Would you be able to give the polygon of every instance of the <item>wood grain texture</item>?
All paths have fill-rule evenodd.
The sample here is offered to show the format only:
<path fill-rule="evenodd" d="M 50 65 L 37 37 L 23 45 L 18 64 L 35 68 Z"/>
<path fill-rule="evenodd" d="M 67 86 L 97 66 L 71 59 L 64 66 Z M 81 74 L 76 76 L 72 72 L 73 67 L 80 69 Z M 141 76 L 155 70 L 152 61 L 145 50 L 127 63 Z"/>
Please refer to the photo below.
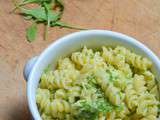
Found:
<path fill-rule="evenodd" d="M 26 94 L 26 84 L 23 78 L 23 67 L 27 59 L 33 56 L 38 54 L 46 47 L 52 42 L 58 38 L 75 31 L 74 30 L 55 28 L 50 29 L 49 34 L 49 40 L 44 42 L 43 37 L 43 31 L 44 27 L 43 25 L 39 25 L 38 35 L 36 41 L 32 43 L 27 43 L 25 36 L 25 29 L 30 23 L 18 15 L 13 14 L 9 14 L 9 13 L 13 7 L 11 0 L 0 0 L 0 120 L 30 120 L 29 112 L 27 107 Z M 146 45 L 151 49 L 160 57 L 160 0 L 64 0 L 66 8 L 63 16 L 63 20 L 73 24 L 92 29 L 104 29 L 116 31 L 132 36 L 139 40 Z"/>

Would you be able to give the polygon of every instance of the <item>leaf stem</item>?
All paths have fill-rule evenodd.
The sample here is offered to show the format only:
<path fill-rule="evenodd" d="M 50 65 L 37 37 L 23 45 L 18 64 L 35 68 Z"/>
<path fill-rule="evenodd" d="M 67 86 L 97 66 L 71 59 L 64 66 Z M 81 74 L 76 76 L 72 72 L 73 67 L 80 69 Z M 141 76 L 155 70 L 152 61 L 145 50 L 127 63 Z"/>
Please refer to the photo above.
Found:
<path fill-rule="evenodd" d="M 48 32 L 50 25 L 50 21 L 49 14 L 48 10 L 49 11 L 45 3 L 44 5 L 47 17 L 47 24 L 45 28 L 45 34 L 44 39 L 47 40 L 48 40 Z"/>
<path fill-rule="evenodd" d="M 45 27 L 44 40 L 48 40 L 48 32 L 50 25 L 48 21 L 47 20 L 47 25 Z"/>
<path fill-rule="evenodd" d="M 52 23 L 52 26 L 57 26 L 65 28 L 73 29 L 80 30 L 88 30 L 86 28 L 82 28 L 71 25 L 58 21 L 59 22 Z"/>
<path fill-rule="evenodd" d="M 88 30 L 86 28 L 82 28 L 74 26 L 64 25 L 60 27 L 62 27 L 71 29 L 80 30 Z"/>

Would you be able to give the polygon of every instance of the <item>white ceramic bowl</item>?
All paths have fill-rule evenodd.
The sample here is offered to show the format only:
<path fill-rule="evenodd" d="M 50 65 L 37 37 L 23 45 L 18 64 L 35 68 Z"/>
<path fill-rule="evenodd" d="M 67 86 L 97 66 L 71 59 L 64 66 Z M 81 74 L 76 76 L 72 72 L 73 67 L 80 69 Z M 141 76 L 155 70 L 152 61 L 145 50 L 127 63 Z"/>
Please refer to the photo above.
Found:
<path fill-rule="evenodd" d="M 24 76 L 27 81 L 27 96 L 29 108 L 31 113 L 34 120 L 41 120 L 40 115 L 37 108 L 35 97 L 35 91 L 37 87 L 41 73 L 48 64 L 53 63 L 53 67 L 54 66 L 59 58 L 70 54 L 75 51 L 79 50 L 82 46 L 86 45 L 89 48 L 98 48 L 107 45 L 115 46 L 118 45 L 122 45 L 129 49 L 133 50 L 134 52 L 146 57 L 152 61 L 153 63 L 153 67 L 152 69 L 158 81 L 160 81 L 160 61 L 156 55 L 149 49 L 146 46 L 139 42 L 135 39 L 120 33 L 110 31 L 102 30 L 86 30 L 88 31 L 83 31 L 70 34 L 63 37 L 54 42 L 47 48 L 37 57 L 35 57 L 29 60 L 26 64 L 24 70 Z"/>

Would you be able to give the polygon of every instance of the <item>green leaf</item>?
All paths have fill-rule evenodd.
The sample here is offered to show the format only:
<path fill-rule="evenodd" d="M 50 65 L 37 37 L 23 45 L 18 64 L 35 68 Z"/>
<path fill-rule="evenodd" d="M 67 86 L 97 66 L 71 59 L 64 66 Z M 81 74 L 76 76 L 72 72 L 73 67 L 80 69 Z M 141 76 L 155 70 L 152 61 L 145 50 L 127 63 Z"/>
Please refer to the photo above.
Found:
<path fill-rule="evenodd" d="M 13 3 L 15 4 L 15 8 L 12 12 L 16 10 L 17 9 L 19 9 L 21 14 L 19 15 L 23 15 L 26 20 L 33 20 L 37 23 L 41 23 L 45 25 L 46 25 L 45 35 L 47 39 L 48 30 L 50 26 L 52 27 L 57 26 L 67 28 L 80 30 L 84 30 L 84 29 L 74 26 L 68 24 L 63 22 L 59 21 L 60 20 L 64 10 L 64 5 L 62 1 L 63 0 L 23 0 L 18 3 Z M 35 38 L 36 33 L 37 29 L 36 30 L 36 25 L 33 24 L 33 25 L 28 28 L 27 27 L 26 33 L 27 31 L 27 38 L 30 42 L 34 40 Z M 26 5 L 27 4 L 31 4 L 29 3 L 34 3 L 40 7 L 28 8 L 27 8 L 22 7 Z M 54 5 L 59 9 L 53 10 L 53 9 L 53 5 Z M 34 31 L 35 32 L 30 32 L 30 31 Z"/>
<path fill-rule="evenodd" d="M 42 22 L 47 22 L 47 20 L 48 18 L 44 7 L 38 7 L 36 8 L 29 9 L 23 8 L 21 8 L 21 13 L 25 16 L 30 16 L 37 21 Z M 60 18 L 60 13 L 59 12 L 55 12 L 50 10 L 49 9 L 48 14 L 50 21 L 53 21 L 51 22 L 56 21 Z"/>
<path fill-rule="evenodd" d="M 35 40 L 37 31 L 36 23 L 34 23 L 26 29 L 26 36 L 28 41 L 31 42 Z"/>
<path fill-rule="evenodd" d="M 48 13 L 48 20 L 49 18 L 50 22 L 54 22 L 60 19 L 61 17 L 61 12 L 57 11 L 56 12 L 51 10 L 49 10 Z"/>
<path fill-rule="evenodd" d="M 52 21 L 51 26 L 57 26 L 65 28 L 73 29 L 80 30 L 86 30 L 86 29 L 78 27 L 71 25 L 68 24 L 64 22 L 58 21 L 54 22 L 53 23 Z"/>
<path fill-rule="evenodd" d="M 10 12 L 13 12 L 17 9 L 27 4 L 34 3 L 38 3 L 40 1 L 38 0 L 24 0 L 19 3 L 13 3 L 15 4 L 15 8 Z"/>
<path fill-rule="evenodd" d="M 23 2 L 24 4 L 35 3 L 39 3 L 40 4 L 46 2 L 50 3 L 52 0 L 24 0 Z"/>
<path fill-rule="evenodd" d="M 33 16 L 31 17 L 37 20 L 35 21 L 46 21 L 47 17 L 45 11 L 46 10 L 42 7 L 36 7 L 38 8 L 27 9 L 25 8 L 21 8 L 21 13 L 25 16 Z"/>
<path fill-rule="evenodd" d="M 46 18 L 53 22 L 59 20 L 61 17 L 61 11 L 56 11 L 52 10 L 52 7 L 50 3 L 45 3 L 43 4 L 46 12 L 46 16 L 49 18 Z"/>

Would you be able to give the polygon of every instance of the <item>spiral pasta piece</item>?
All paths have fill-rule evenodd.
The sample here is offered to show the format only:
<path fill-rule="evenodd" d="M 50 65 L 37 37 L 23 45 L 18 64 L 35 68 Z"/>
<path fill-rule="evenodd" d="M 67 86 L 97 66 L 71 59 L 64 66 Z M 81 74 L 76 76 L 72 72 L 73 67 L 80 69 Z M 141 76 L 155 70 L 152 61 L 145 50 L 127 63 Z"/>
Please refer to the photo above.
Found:
<path fill-rule="evenodd" d="M 63 58 L 65 59 L 60 59 L 58 62 L 58 69 L 61 70 L 66 69 L 70 70 L 71 69 L 75 69 L 75 66 L 72 61 L 68 58 Z"/>
<path fill-rule="evenodd" d="M 116 116 L 119 118 L 124 119 L 130 112 L 125 104 L 126 103 L 122 103 L 122 109 L 121 110 L 117 110 L 116 112 Z"/>
<path fill-rule="evenodd" d="M 70 113 L 71 111 L 71 106 L 68 102 L 64 100 L 54 99 L 50 104 L 50 113 L 52 114 L 53 118 L 62 118 L 60 119 L 64 118 L 64 114 L 62 113 Z"/>
<path fill-rule="evenodd" d="M 87 49 L 85 46 L 80 54 L 80 52 L 73 53 L 71 57 L 72 61 L 74 61 L 77 65 L 82 67 L 82 70 L 80 71 L 84 72 L 88 71 L 94 68 L 95 69 L 100 66 L 104 66 L 105 64 L 104 60 L 103 59 L 100 55 L 100 52 L 98 52 L 92 53 L 94 52 L 90 49 Z"/>
<path fill-rule="evenodd" d="M 114 87 L 112 83 L 110 82 L 109 81 L 108 76 L 104 76 L 106 75 L 106 72 L 102 69 L 97 69 L 96 73 L 95 71 L 95 76 L 96 74 L 98 84 L 100 85 L 105 94 L 105 95 L 109 100 L 112 104 L 116 105 L 120 105 L 123 100 L 124 96 L 118 88 Z"/>
<path fill-rule="evenodd" d="M 58 91 L 57 89 L 54 95 L 56 100 L 57 99 L 66 99 L 67 98 L 67 94 L 65 90 L 63 89 L 58 89 Z"/>
<path fill-rule="evenodd" d="M 49 89 L 53 90 L 51 89 L 62 88 L 69 88 L 67 87 L 71 86 L 72 82 L 79 76 L 79 71 L 75 69 L 74 64 L 68 59 L 70 58 L 65 58 L 67 59 L 61 60 L 59 61 L 58 70 L 55 70 L 54 73 L 51 69 L 51 71 L 44 72 L 41 76 L 41 80 L 39 85 L 40 87 L 41 88 Z"/>
<path fill-rule="evenodd" d="M 130 64 L 134 67 L 141 70 L 146 70 L 150 68 L 151 68 L 152 64 L 151 61 L 148 60 L 148 59 L 141 57 L 141 56 L 134 53 L 124 47 L 119 46 L 117 47 L 116 47 L 114 51 L 115 53 L 119 53 L 125 56 L 125 61 Z"/>
<path fill-rule="evenodd" d="M 114 111 L 110 111 L 112 112 L 107 112 L 106 115 L 106 119 L 109 120 L 115 120 L 116 114 L 116 112 Z"/>
<path fill-rule="evenodd" d="M 90 100 L 96 100 L 98 96 L 96 93 L 96 90 L 94 89 L 82 89 L 81 94 L 81 96 L 79 96 L 83 99 Z"/>
<path fill-rule="evenodd" d="M 40 88 L 49 89 L 53 89 L 53 85 L 52 84 L 55 78 L 53 74 L 53 71 L 50 71 L 42 73 L 40 80 L 39 86 Z"/>
<path fill-rule="evenodd" d="M 60 71 L 55 71 L 54 74 L 55 78 L 52 84 L 53 86 L 53 88 L 62 88 L 60 89 L 64 88 L 67 89 L 70 85 L 71 87 L 72 82 L 72 78 L 71 80 L 67 74 L 68 72 L 64 70 L 62 71 L 64 72 Z"/>
<path fill-rule="evenodd" d="M 44 112 L 48 114 L 49 112 L 50 100 L 51 96 L 49 90 L 45 89 L 38 88 L 36 91 L 36 100 L 37 104 L 39 107 L 40 112 L 44 111 Z"/>
<path fill-rule="evenodd" d="M 158 85 L 159 85 L 160 88 L 160 85 L 158 84 L 157 83 L 156 85 L 156 80 L 153 74 L 154 73 L 149 72 L 151 71 L 146 71 L 144 72 L 143 73 L 144 77 L 146 82 L 147 88 L 150 93 L 155 95 L 158 100 L 160 100 L 160 95 L 158 89 Z"/>
<path fill-rule="evenodd" d="M 149 71 L 145 71 L 144 73 L 143 71 L 143 74 L 145 78 L 147 86 L 147 88 L 149 91 L 156 85 L 155 80 L 155 78 L 153 74 Z"/>
<path fill-rule="evenodd" d="M 85 46 L 82 50 L 82 52 L 77 52 L 73 53 L 71 57 L 72 61 L 76 63 L 77 65 L 82 66 L 86 64 L 89 64 L 93 62 L 93 59 L 92 59 L 94 55 L 93 51 L 91 50 L 93 49 L 87 49 Z"/>
<path fill-rule="evenodd" d="M 58 88 L 65 88 L 67 89 L 73 82 L 77 77 L 79 74 L 79 72 L 75 70 L 67 70 L 63 69 L 65 70 L 57 70 L 53 72 L 52 71 L 45 73 L 43 73 L 41 77 L 41 81 L 39 85 L 40 85 L 41 88 L 55 89 Z"/>
<path fill-rule="evenodd" d="M 157 119 L 156 116 L 152 115 L 147 115 L 147 116 L 140 119 L 141 120 L 156 120 Z"/>
<path fill-rule="evenodd" d="M 110 70 L 111 76 L 110 76 L 112 79 L 112 81 L 115 87 L 119 88 L 120 90 L 124 91 L 127 85 L 127 84 L 130 80 L 131 79 L 127 79 L 122 71 L 114 69 L 111 71 Z"/>
<path fill-rule="evenodd" d="M 150 93 L 154 95 L 157 99 L 158 100 L 160 100 L 160 93 L 159 93 L 157 85 L 155 85 L 150 91 Z"/>
<path fill-rule="evenodd" d="M 105 47 L 102 48 L 103 50 L 102 56 L 106 62 L 117 67 L 119 70 L 123 71 L 126 75 L 126 76 L 130 78 L 132 76 L 132 72 L 130 66 L 126 63 L 125 62 L 125 56 L 124 56 L 121 54 L 116 54 L 115 56 L 114 51 L 114 50 L 110 48 L 108 49 Z"/>
<path fill-rule="evenodd" d="M 121 54 L 117 55 L 114 55 L 113 50 L 112 48 L 108 48 L 104 47 L 102 48 L 103 50 L 102 56 L 106 62 L 112 65 L 114 65 L 118 67 L 119 66 L 125 64 L 125 60 L 124 56 L 120 55 Z"/>
<path fill-rule="evenodd" d="M 52 120 L 54 119 L 50 116 L 43 113 L 41 116 L 42 120 Z"/>
<path fill-rule="evenodd" d="M 142 94 L 146 92 L 147 89 L 145 85 L 146 83 L 144 79 L 144 76 L 143 75 L 139 75 L 135 74 L 133 78 L 133 86 L 135 90 L 138 94 Z"/>
<path fill-rule="evenodd" d="M 134 89 L 132 84 L 128 84 L 125 90 L 125 101 L 129 109 L 133 109 L 134 110 L 138 104 L 138 97 L 136 91 Z"/>
<path fill-rule="evenodd" d="M 143 116 L 147 116 L 150 115 L 155 116 L 155 118 L 156 118 L 158 111 L 157 113 L 158 109 L 158 106 L 157 108 L 158 102 L 155 97 L 155 96 L 149 93 L 144 93 L 146 94 L 142 94 L 139 98 L 138 100 L 138 104 L 137 108 L 136 113 Z"/>
<path fill-rule="evenodd" d="M 70 103 L 74 103 L 75 102 L 77 97 L 80 97 L 81 91 L 81 87 L 77 86 L 73 86 L 75 87 L 71 87 L 67 92 L 68 98 Z"/>
<path fill-rule="evenodd" d="M 115 105 L 120 105 L 122 102 L 124 98 L 124 94 L 120 92 L 120 90 L 112 85 L 112 84 L 107 85 L 109 86 L 103 87 L 102 88 L 105 92 L 105 94 L 109 99 L 110 102 Z"/>
<path fill-rule="evenodd" d="M 41 88 L 37 89 L 36 98 L 37 103 L 39 107 L 39 109 L 42 113 L 42 111 L 46 114 L 52 114 L 53 119 L 54 118 L 58 118 L 63 119 L 65 117 L 64 114 L 65 113 L 70 113 L 71 109 L 71 108 L 70 104 L 66 101 L 61 99 L 55 99 L 52 101 L 51 102 L 50 97 L 51 97 L 49 91 L 45 89 L 39 89 Z M 51 118 L 46 116 L 48 115 L 43 115 L 43 117 L 46 117 L 47 119 Z"/>
<path fill-rule="evenodd" d="M 122 103 L 121 106 L 122 108 L 119 110 L 114 110 L 110 112 L 107 112 L 106 115 L 106 119 L 109 120 L 125 120 L 123 119 L 127 120 L 125 119 L 127 115 L 128 113 L 129 115 L 129 111 L 126 105 L 124 104 L 126 103 Z"/>

